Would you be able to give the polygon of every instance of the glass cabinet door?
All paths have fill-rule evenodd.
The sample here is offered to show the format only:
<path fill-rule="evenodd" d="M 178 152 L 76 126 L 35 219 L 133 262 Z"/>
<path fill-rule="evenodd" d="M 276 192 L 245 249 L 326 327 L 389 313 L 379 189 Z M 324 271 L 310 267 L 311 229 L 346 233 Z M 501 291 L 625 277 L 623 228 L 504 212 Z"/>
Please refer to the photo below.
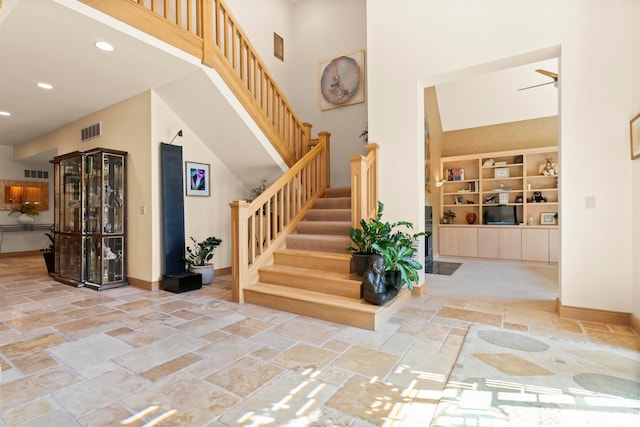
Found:
<path fill-rule="evenodd" d="M 101 157 L 100 153 L 86 155 L 84 159 L 85 175 L 85 196 L 84 200 L 85 206 L 85 233 L 99 233 L 101 229 L 101 192 Z"/>
<path fill-rule="evenodd" d="M 104 198 L 104 216 L 103 220 L 104 226 L 104 233 L 123 233 L 124 229 L 124 222 L 123 201 L 124 195 L 123 191 L 124 187 L 124 157 L 120 155 L 105 153 L 103 159 L 103 176 Z"/>
<path fill-rule="evenodd" d="M 59 220 L 59 231 L 64 232 L 82 232 L 81 197 L 81 183 L 82 165 L 81 156 L 61 160 L 59 167 L 59 177 L 61 185 L 60 203 L 58 208 L 60 217 Z"/>
<path fill-rule="evenodd" d="M 122 282 L 124 279 L 123 258 L 124 254 L 124 239 L 121 235 L 116 237 L 103 237 L 103 254 L 102 284 L 107 285 L 111 283 Z"/>

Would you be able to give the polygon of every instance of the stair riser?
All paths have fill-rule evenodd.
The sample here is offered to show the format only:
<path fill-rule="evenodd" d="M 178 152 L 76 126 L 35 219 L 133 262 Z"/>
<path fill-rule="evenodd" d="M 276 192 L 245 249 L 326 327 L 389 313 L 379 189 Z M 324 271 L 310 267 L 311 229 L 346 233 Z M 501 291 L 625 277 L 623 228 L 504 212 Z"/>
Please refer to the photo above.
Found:
<path fill-rule="evenodd" d="M 315 257 L 311 255 L 291 254 L 285 253 L 274 253 L 274 264 L 305 268 L 342 273 L 349 274 L 350 272 L 350 260 L 327 259 L 325 258 Z"/>
<path fill-rule="evenodd" d="M 297 249 L 302 250 L 326 252 L 344 254 L 350 252 L 345 249 L 351 244 L 351 240 L 347 236 L 343 239 L 335 239 L 332 241 L 315 239 L 310 237 L 319 237 L 316 235 L 304 235 L 297 234 L 293 235 L 286 236 L 286 247 L 290 249 Z"/>
<path fill-rule="evenodd" d="M 313 209 L 351 209 L 351 201 L 350 197 L 335 197 L 333 198 L 322 198 L 317 200 L 314 204 Z"/>
<path fill-rule="evenodd" d="M 337 295 L 357 299 L 361 299 L 361 284 L 357 282 L 348 280 L 342 280 L 327 278 L 307 277 L 283 272 L 265 271 L 260 271 L 259 276 L 260 282 L 269 283 L 299 289 L 303 289 L 311 291 L 320 292 L 330 295 Z"/>
<path fill-rule="evenodd" d="M 325 197 L 327 198 L 344 197 L 351 197 L 351 188 L 349 187 L 334 187 L 332 188 L 327 188 L 325 192 Z"/>
<path fill-rule="evenodd" d="M 348 236 L 350 231 L 350 223 L 336 222 L 305 221 L 302 221 L 297 224 L 297 233 L 302 234 L 311 234 L 334 235 L 341 235 Z"/>
<path fill-rule="evenodd" d="M 245 302 L 303 315 L 336 323 L 339 323 L 364 329 L 375 330 L 376 322 L 376 318 L 375 314 L 369 313 L 359 313 L 349 309 L 336 307 L 326 304 L 315 302 L 301 301 L 279 296 L 269 295 L 254 292 L 250 290 L 245 290 L 244 294 Z"/>
<path fill-rule="evenodd" d="M 343 209 L 338 210 L 328 209 L 310 209 L 306 215 L 306 221 L 351 221 L 351 210 Z"/>

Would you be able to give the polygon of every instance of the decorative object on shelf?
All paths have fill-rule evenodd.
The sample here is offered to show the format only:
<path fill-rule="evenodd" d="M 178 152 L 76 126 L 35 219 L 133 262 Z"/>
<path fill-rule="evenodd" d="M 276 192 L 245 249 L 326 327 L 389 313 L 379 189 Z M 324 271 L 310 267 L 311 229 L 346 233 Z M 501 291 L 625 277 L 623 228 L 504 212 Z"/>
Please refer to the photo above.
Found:
<path fill-rule="evenodd" d="M 483 163 L 483 167 L 492 167 L 494 165 L 495 161 L 494 159 L 486 159 Z"/>
<path fill-rule="evenodd" d="M 284 61 L 284 41 L 282 37 L 276 33 L 274 31 L 274 56 L 282 61 Z"/>
<path fill-rule="evenodd" d="M 495 203 L 496 196 L 495 194 L 491 194 L 485 198 L 485 204 L 490 204 Z"/>
<path fill-rule="evenodd" d="M 369 259 L 368 267 L 363 274 L 362 287 L 363 299 L 370 304 L 381 306 L 395 297 L 399 290 L 394 286 L 389 286 L 385 279 L 385 265 L 384 258 L 378 254 L 373 254 Z"/>
<path fill-rule="evenodd" d="M 630 134 L 631 154 L 631 158 L 635 159 L 640 157 L 640 114 L 637 114 L 630 122 Z"/>
<path fill-rule="evenodd" d="M 462 196 L 460 195 L 456 195 L 455 198 L 455 203 L 456 205 L 460 205 L 464 204 L 464 200 Z"/>
<path fill-rule="evenodd" d="M 516 196 L 515 201 L 515 203 L 523 203 L 523 196 Z"/>
<path fill-rule="evenodd" d="M 320 78 L 320 83 L 319 106 L 321 110 L 326 110 L 335 108 L 364 102 L 364 50 L 360 50 L 348 54 L 344 54 L 321 62 L 319 66 Z"/>
<path fill-rule="evenodd" d="M 200 242 L 193 237 L 189 237 L 193 243 L 193 247 L 186 246 L 185 251 L 185 257 L 183 258 L 189 269 L 189 271 L 202 274 L 202 284 L 209 284 L 213 280 L 214 274 L 214 267 L 213 263 L 210 263 L 214 255 L 215 250 L 222 242 L 222 240 L 212 236 Z"/>
<path fill-rule="evenodd" d="M 475 213 L 474 213 L 471 212 L 466 214 L 466 220 L 468 224 L 475 224 L 477 217 Z"/>
<path fill-rule="evenodd" d="M 540 218 L 540 224 L 543 225 L 555 225 L 556 223 L 557 214 L 552 212 L 542 212 Z"/>
<path fill-rule="evenodd" d="M 539 166 L 539 173 L 545 176 L 557 176 L 558 172 L 557 164 L 552 161 L 551 158 L 547 158 L 545 163 Z"/>
<path fill-rule="evenodd" d="M 500 192 L 499 194 L 498 192 L 499 200 L 498 204 L 504 205 L 508 204 L 508 192 Z"/>
<path fill-rule="evenodd" d="M 522 164 L 523 162 L 523 155 L 516 155 L 514 159 L 514 164 Z"/>
<path fill-rule="evenodd" d="M 210 196 L 210 169 L 209 164 L 190 162 L 185 162 L 186 182 L 186 195 L 195 196 Z"/>
<path fill-rule="evenodd" d="M 542 196 L 541 192 L 537 191 L 535 191 L 532 196 L 532 197 L 527 199 L 527 202 L 530 203 L 540 203 L 547 202 L 547 198 L 543 196 Z"/>
<path fill-rule="evenodd" d="M 498 168 L 494 169 L 494 178 L 508 178 L 510 175 L 509 168 Z"/>
<path fill-rule="evenodd" d="M 456 214 L 452 211 L 450 209 L 445 212 L 443 212 L 443 216 L 442 221 L 443 224 L 452 224 L 455 218 L 456 218 Z"/>
<path fill-rule="evenodd" d="M 528 218 L 527 224 L 530 225 L 534 225 L 534 219 L 532 214 L 530 214 Z"/>

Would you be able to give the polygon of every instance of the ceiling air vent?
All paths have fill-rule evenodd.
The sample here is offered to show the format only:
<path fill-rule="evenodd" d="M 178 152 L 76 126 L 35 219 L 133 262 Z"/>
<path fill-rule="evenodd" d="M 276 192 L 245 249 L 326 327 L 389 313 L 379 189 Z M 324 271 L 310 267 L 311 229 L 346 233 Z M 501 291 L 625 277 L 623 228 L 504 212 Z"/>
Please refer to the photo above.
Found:
<path fill-rule="evenodd" d="M 101 122 L 95 124 L 82 129 L 81 130 L 81 142 L 85 142 L 91 139 L 101 136 Z"/>

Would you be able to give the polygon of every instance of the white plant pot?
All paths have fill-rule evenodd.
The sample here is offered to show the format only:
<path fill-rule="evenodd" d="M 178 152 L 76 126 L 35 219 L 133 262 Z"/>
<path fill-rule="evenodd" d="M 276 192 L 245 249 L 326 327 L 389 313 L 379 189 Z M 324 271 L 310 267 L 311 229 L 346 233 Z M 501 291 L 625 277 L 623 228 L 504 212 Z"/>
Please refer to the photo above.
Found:
<path fill-rule="evenodd" d="M 213 264 L 209 264 L 204 266 L 190 266 L 188 271 L 195 273 L 200 273 L 202 276 L 202 285 L 210 284 L 213 280 L 215 271 Z"/>
<path fill-rule="evenodd" d="M 23 214 L 17 217 L 17 222 L 20 224 L 29 224 L 33 223 L 35 219 L 34 217 L 23 213 Z"/>

